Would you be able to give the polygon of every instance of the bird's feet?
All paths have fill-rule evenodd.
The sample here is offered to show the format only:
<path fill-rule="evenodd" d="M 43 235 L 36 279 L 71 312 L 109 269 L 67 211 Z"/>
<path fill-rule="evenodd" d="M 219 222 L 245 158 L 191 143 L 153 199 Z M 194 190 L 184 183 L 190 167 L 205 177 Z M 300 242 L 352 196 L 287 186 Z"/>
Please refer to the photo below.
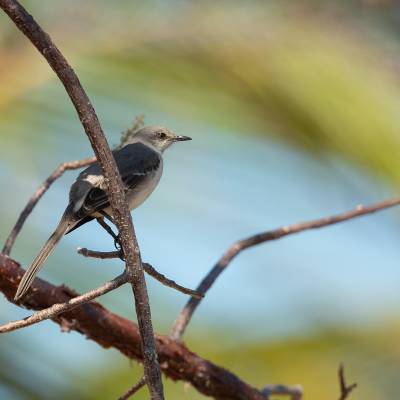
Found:
<path fill-rule="evenodd" d="M 114 236 L 114 245 L 117 251 L 122 250 L 122 246 L 120 238 L 120 237 L 119 233 L 118 235 Z"/>
<path fill-rule="evenodd" d="M 116 249 L 119 253 L 120 254 L 119 257 L 122 261 L 126 261 L 125 260 L 124 254 L 120 237 L 120 234 L 119 234 L 115 236 L 114 241 L 114 245 Z"/>

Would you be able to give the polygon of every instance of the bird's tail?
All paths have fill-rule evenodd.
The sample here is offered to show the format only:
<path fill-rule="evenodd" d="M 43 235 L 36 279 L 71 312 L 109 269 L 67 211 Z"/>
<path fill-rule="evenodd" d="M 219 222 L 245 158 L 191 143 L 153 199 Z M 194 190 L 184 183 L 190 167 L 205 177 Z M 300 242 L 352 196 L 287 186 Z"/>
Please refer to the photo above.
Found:
<path fill-rule="evenodd" d="M 66 212 L 63 216 L 59 224 L 53 234 L 49 238 L 45 244 L 42 248 L 39 253 L 30 266 L 26 271 L 21 280 L 14 298 L 15 302 L 22 297 L 27 291 L 30 287 L 35 277 L 62 237 L 68 229 L 71 223 L 68 213 Z"/>

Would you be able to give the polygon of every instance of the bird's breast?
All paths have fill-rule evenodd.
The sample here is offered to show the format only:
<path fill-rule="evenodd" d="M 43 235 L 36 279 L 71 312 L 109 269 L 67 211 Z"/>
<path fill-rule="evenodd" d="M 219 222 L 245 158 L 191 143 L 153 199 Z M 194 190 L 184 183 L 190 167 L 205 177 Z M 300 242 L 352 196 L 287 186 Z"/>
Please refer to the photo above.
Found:
<path fill-rule="evenodd" d="M 138 185 L 134 187 L 134 188 L 127 192 L 127 199 L 129 207 L 132 210 L 140 206 L 150 195 L 154 190 L 158 184 L 160 180 L 162 173 L 163 166 L 161 161 L 159 168 L 157 170 L 153 171 L 147 175 L 145 179 Z"/>

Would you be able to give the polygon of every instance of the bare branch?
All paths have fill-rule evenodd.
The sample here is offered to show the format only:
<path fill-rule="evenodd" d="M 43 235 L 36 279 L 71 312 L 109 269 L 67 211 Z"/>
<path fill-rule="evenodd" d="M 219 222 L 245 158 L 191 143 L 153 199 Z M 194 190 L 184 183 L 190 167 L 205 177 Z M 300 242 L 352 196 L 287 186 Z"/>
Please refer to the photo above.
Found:
<path fill-rule="evenodd" d="M 143 376 L 138 382 L 120 397 L 119 398 L 118 400 L 126 400 L 128 399 L 138 391 L 146 384 L 145 377 Z"/>
<path fill-rule="evenodd" d="M 28 317 L 21 320 L 10 322 L 0 326 L 0 333 L 12 332 L 13 331 L 19 329 L 38 323 L 47 319 L 51 319 L 60 314 L 71 310 L 111 291 L 116 289 L 124 284 L 128 282 L 127 275 L 124 273 L 112 280 L 107 282 L 101 286 L 77 297 L 74 297 L 66 302 L 55 304 L 45 309 L 39 311 Z"/>
<path fill-rule="evenodd" d="M 67 170 L 72 170 L 81 168 L 89 165 L 96 161 L 95 156 L 90 158 L 83 159 L 81 160 L 71 161 L 60 164 L 46 180 L 42 184 L 35 192 L 31 197 L 26 205 L 22 211 L 17 221 L 7 239 L 2 250 L 3 254 L 9 255 L 16 239 L 24 224 L 27 218 L 30 214 L 38 202 L 44 194 L 55 181 Z"/>
<path fill-rule="evenodd" d="M 256 245 L 266 242 L 280 239 L 280 238 L 304 231 L 309 230 L 316 229 L 343 222 L 362 216 L 393 207 L 400 204 L 400 198 L 393 198 L 368 206 L 359 205 L 353 210 L 336 215 L 306 222 L 285 226 L 280 228 L 255 235 L 238 241 L 231 245 L 198 286 L 196 290 L 204 295 L 208 291 L 219 276 L 236 256 L 244 250 Z M 176 339 L 180 339 L 185 331 L 191 319 L 194 312 L 202 300 L 200 299 L 191 298 L 187 303 L 176 319 L 171 331 L 171 336 Z"/>
<path fill-rule="evenodd" d="M 182 343 L 174 340 L 167 336 L 156 335 L 157 350 L 159 355 L 161 369 L 168 377 L 174 380 L 181 380 L 189 383 L 201 393 L 218 399 L 243 400 L 265 400 L 265 396 L 261 392 L 244 382 L 235 375 L 192 352 Z M 129 358 L 143 362 L 143 353 L 141 347 L 140 333 L 137 325 L 132 322 L 109 311 L 94 300 L 81 306 L 57 316 L 51 319 L 61 326 L 77 332 L 94 341 L 105 348 L 113 347 Z M 63 286 L 56 287 L 41 279 L 35 279 L 32 289 L 18 304 L 29 309 L 42 310 L 55 304 L 66 303 L 78 294 Z M 0 290 L 10 302 L 14 303 L 13 296 L 24 271 L 15 261 L 8 257 L 0 254 Z"/>
<path fill-rule="evenodd" d="M 164 285 L 174 289 L 178 291 L 196 298 L 200 298 L 204 296 L 196 291 L 185 287 L 178 284 L 174 281 L 166 277 L 149 264 L 147 263 L 142 263 L 145 272 L 157 280 Z M 120 251 L 105 252 L 97 251 L 90 250 L 86 248 L 78 248 L 77 250 L 78 254 L 88 257 L 103 259 L 122 258 L 122 252 Z"/>
<path fill-rule="evenodd" d="M 85 257 L 91 258 L 104 259 L 112 259 L 119 258 L 122 256 L 122 252 L 120 250 L 114 251 L 107 251 L 109 252 L 101 251 L 96 251 L 85 248 L 77 248 L 77 253 Z M 144 266 L 144 263 L 141 264 Z"/>
<path fill-rule="evenodd" d="M 302 387 L 298 385 L 293 386 L 281 385 L 267 385 L 262 389 L 262 393 L 267 396 L 267 400 L 268 399 L 272 396 L 280 396 L 284 395 L 286 396 L 290 396 L 291 400 L 302 400 L 303 392 Z"/>
<path fill-rule="evenodd" d="M 182 286 L 178 284 L 174 281 L 166 277 L 153 268 L 150 264 L 146 263 L 143 263 L 144 270 L 151 276 L 166 286 L 167 286 L 183 293 L 189 295 L 194 298 L 200 299 L 204 296 L 199 292 Z"/>
<path fill-rule="evenodd" d="M 338 373 L 340 389 L 340 395 L 339 400 L 343 400 L 347 399 L 352 391 L 357 387 L 357 383 L 354 383 L 350 385 L 347 385 L 345 379 L 344 369 L 344 365 L 342 363 L 339 367 Z"/>
<path fill-rule="evenodd" d="M 121 136 L 121 140 L 120 144 L 115 149 L 119 149 L 123 147 L 135 134 L 139 129 L 143 127 L 144 123 L 144 115 L 138 115 L 133 122 L 132 126 L 124 131 Z"/>
<path fill-rule="evenodd" d="M 0 0 L 0 6 L 7 14 L 15 24 L 26 36 L 44 57 L 55 72 L 63 84 L 76 110 L 94 151 L 97 159 L 102 169 L 107 185 L 107 192 L 110 202 L 113 217 L 120 234 L 120 238 L 126 261 L 126 272 L 134 292 L 136 311 L 141 337 L 144 356 L 144 366 L 146 381 L 152 399 L 164 399 L 160 368 L 157 359 L 153 329 L 151 319 L 151 314 L 143 269 L 141 263 L 140 252 L 124 191 L 122 181 L 114 159 L 94 109 L 77 76 L 63 55 L 52 41 L 49 35 L 45 33 L 29 13 L 21 6 L 17 0 Z"/>

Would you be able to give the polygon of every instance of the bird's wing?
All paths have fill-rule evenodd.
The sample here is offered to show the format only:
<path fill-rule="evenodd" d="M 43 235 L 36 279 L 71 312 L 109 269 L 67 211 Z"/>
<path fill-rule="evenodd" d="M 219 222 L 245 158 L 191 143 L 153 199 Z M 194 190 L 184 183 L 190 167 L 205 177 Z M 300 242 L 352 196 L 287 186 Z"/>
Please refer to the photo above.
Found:
<path fill-rule="evenodd" d="M 109 206 L 109 201 L 105 191 L 105 183 L 100 166 L 96 163 L 84 170 L 78 177 L 77 181 L 72 185 L 70 193 L 70 202 L 73 206 L 74 214 L 80 219 L 102 210 Z M 138 185 L 145 180 L 148 175 L 160 167 L 161 156 L 155 151 L 141 143 L 134 143 L 126 146 L 119 150 L 113 152 L 114 157 L 122 179 L 126 191 L 132 190 Z"/>

